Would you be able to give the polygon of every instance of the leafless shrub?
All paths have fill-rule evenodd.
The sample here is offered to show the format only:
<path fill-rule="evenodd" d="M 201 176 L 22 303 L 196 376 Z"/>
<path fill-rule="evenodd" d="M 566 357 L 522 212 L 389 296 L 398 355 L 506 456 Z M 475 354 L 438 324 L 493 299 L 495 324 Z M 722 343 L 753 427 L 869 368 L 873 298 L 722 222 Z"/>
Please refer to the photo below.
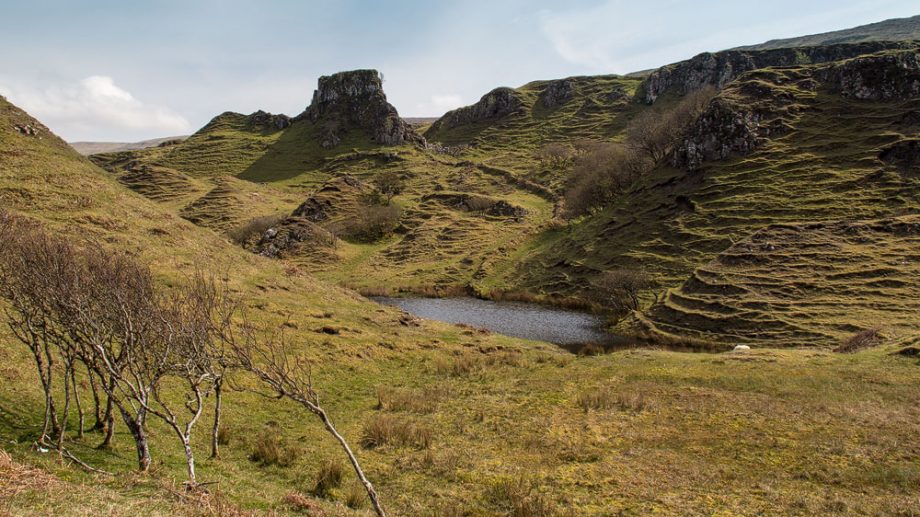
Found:
<path fill-rule="evenodd" d="M 390 234 L 398 224 L 401 213 L 400 208 L 394 204 L 384 206 L 373 204 L 362 204 L 358 208 L 353 218 L 346 222 L 342 235 L 363 242 L 374 242 Z"/>
<path fill-rule="evenodd" d="M 298 492 L 290 492 L 281 500 L 283 504 L 294 512 L 303 513 L 310 515 L 325 515 L 318 503 L 312 499 Z"/>
<path fill-rule="evenodd" d="M 856 333 L 834 349 L 835 352 L 844 353 L 851 353 L 868 348 L 877 346 L 884 341 L 881 328 L 874 327 Z"/>
<path fill-rule="evenodd" d="M 577 158 L 573 170 L 568 179 L 564 199 L 565 212 L 568 217 L 574 217 L 588 213 L 593 210 L 604 206 L 622 194 L 650 167 L 647 160 L 629 148 L 619 143 L 604 143 L 593 145 Z"/>
<path fill-rule="evenodd" d="M 364 473 L 357 458 L 343 436 L 338 432 L 328 415 L 319 403 L 319 397 L 313 386 L 310 364 L 301 357 L 292 356 L 281 332 L 261 340 L 257 339 L 254 327 L 246 321 L 243 314 L 244 322 L 239 326 L 240 332 L 228 335 L 227 343 L 233 354 L 237 367 L 252 374 L 278 398 L 286 398 L 300 405 L 320 419 L 326 429 L 337 441 L 348 458 L 359 480 L 364 487 L 375 511 L 381 517 L 385 517 L 385 513 L 373 486 Z"/>
<path fill-rule="evenodd" d="M 707 87 L 687 94 L 674 106 L 670 109 L 648 109 L 631 121 L 627 129 L 627 145 L 632 149 L 644 155 L 656 164 L 664 160 L 673 150 L 689 127 L 703 112 L 717 91 L 714 87 Z"/>
<path fill-rule="evenodd" d="M 279 225 L 285 218 L 285 214 L 273 214 L 254 218 L 235 228 L 227 232 L 228 237 L 234 242 L 243 246 L 250 244 L 262 236 L 271 228 Z"/>
<path fill-rule="evenodd" d="M 566 167 L 575 156 L 575 152 L 572 148 L 559 143 L 553 142 L 545 145 L 535 152 L 534 156 L 541 164 L 556 168 Z"/>
<path fill-rule="evenodd" d="M 405 187 L 405 182 L 401 176 L 397 173 L 392 171 L 385 171 L 378 174 L 375 180 L 376 188 L 385 199 L 386 205 L 390 205 L 392 198 L 401 193 Z"/>
<path fill-rule="evenodd" d="M 600 275 L 594 282 L 593 296 L 596 302 L 611 309 L 614 317 L 622 317 L 639 308 L 640 303 L 639 296 L 641 292 L 654 286 L 652 280 L 642 271 L 624 268 L 607 271 Z"/>

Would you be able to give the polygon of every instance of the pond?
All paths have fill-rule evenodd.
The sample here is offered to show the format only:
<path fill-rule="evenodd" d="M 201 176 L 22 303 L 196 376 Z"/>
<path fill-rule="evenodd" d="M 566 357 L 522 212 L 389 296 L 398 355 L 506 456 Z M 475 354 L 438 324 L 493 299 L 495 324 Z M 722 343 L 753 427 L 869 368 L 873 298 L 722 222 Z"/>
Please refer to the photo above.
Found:
<path fill-rule="evenodd" d="M 626 338 L 605 332 L 603 328 L 604 320 L 601 316 L 584 312 L 559 309 L 531 303 L 482 300 L 470 297 L 436 298 L 410 297 L 372 297 L 377 302 L 398 307 L 418 317 L 456 324 L 460 323 L 514 337 L 549 342 L 571 349 L 587 343 L 592 343 L 608 347 L 625 344 Z"/>

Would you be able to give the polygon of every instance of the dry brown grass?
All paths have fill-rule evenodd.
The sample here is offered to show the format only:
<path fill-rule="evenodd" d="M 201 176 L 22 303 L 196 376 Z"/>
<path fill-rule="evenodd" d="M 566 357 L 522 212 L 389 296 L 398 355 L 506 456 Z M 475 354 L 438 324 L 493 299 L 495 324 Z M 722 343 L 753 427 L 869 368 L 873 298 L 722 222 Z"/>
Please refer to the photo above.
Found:
<path fill-rule="evenodd" d="M 444 388 L 438 387 L 420 389 L 398 388 L 382 387 L 377 390 L 378 405 L 377 409 L 389 411 L 401 411 L 420 414 L 426 414 L 434 412 L 441 401 L 450 395 Z"/>
<path fill-rule="evenodd" d="M 350 485 L 344 496 L 345 505 L 350 508 L 355 510 L 363 508 L 367 501 L 367 493 L 363 486 L 357 483 L 355 483 Z"/>
<path fill-rule="evenodd" d="M 20 494 L 27 491 L 42 492 L 52 490 L 60 481 L 46 472 L 23 465 L 14 461 L 9 454 L 4 451 L 0 450 L 0 488 L 0 502 L 7 501 Z M 0 504 L 0 514 L 4 506 Z"/>
<path fill-rule="evenodd" d="M 343 463 L 339 460 L 330 459 L 322 463 L 317 473 L 315 482 L 312 490 L 312 494 L 318 497 L 327 497 L 332 489 L 338 488 L 341 484 L 345 471 Z"/>
<path fill-rule="evenodd" d="M 884 340 L 881 328 L 877 327 L 873 327 L 856 333 L 836 348 L 833 351 L 843 353 L 851 353 L 880 345 Z"/>
<path fill-rule="evenodd" d="M 317 502 L 302 494 L 297 492 L 290 492 L 283 497 L 282 504 L 294 512 L 303 513 L 313 516 L 321 516 L 328 515 L 322 509 Z"/>
<path fill-rule="evenodd" d="M 361 441 L 362 446 L 369 449 L 379 448 L 387 445 L 400 446 L 409 446 L 419 449 L 427 449 L 431 443 L 433 434 L 431 428 L 421 423 L 387 414 L 379 414 L 371 417 L 364 425 Z"/>
<path fill-rule="evenodd" d="M 545 495 L 541 494 L 535 481 L 523 476 L 515 478 L 503 478 L 490 487 L 489 498 L 495 505 L 504 509 L 508 515 L 515 517 L 548 517 L 556 514 L 556 507 Z"/>
<path fill-rule="evenodd" d="M 627 411 L 640 412 L 650 407 L 650 402 L 645 394 L 637 391 L 627 392 L 617 392 L 609 387 L 599 387 L 584 392 L 579 395 L 576 401 L 577 405 L 585 411 L 610 409 L 617 408 L 623 411 Z"/>
<path fill-rule="evenodd" d="M 264 426 L 262 433 L 258 435 L 254 444 L 253 449 L 249 457 L 251 461 L 256 462 L 263 466 L 267 466 L 276 465 L 280 467 L 289 467 L 296 461 L 300 454 L 300 450 L 289 444 L 282 434 L 280 427 L 275 424 L 269 423 Z"/>

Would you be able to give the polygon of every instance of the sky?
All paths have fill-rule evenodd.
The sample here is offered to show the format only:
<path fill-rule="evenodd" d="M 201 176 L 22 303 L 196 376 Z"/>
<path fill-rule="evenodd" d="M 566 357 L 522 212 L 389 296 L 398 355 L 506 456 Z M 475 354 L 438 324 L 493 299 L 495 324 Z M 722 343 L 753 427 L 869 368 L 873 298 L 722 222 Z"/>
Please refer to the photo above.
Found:
<path fill-rule="evenodd" d="M 29 112 L 67 140 L 128 141 L 192 133 L 223 111 L 250 113 L 259 109 L 296 116 L 308 105 L 319 76 L 356 68 L 374 68 L 383 73 L 386 96 L 403 116 L 438 116 L 450 109 L 473 103 L 496 86 L 520 86 L 533 80 L 582 75 L 625 73 L 657 67 L 699 54 L 779 38 L 824 32 L 920 13 L 917 0 L 803 0 L 739 1 L 503 0 L 147 0 L 0 0 L 0 94 Z"/>

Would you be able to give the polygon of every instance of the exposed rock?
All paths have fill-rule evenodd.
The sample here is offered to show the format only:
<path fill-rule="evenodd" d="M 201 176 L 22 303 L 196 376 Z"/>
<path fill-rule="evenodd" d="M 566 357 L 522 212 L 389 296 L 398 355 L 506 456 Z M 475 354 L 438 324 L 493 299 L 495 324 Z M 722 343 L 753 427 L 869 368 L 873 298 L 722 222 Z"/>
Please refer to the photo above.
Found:
<path fill-rule="evenodd" d="M 574 83 L 573 79 L 562 79 L 549 82 L 539 96 L 539 102 L 545 107 L 550 109 L 560 105 L 572 98 L 575 92 Z"/>
<path fill-rule="evenodd" d="M 705 112 L 692 127 L 672 157 L 672 164 L 676 167 L 692 170 L 698 169 L 704 161 L 724 159 L 734 153 L 746 154 L 752 151 L 758 146 L 761 130 L 760 125 L 761 117 L 752 111 L 738 108 L 721 98 L 717 98 L 710 105 Z"/>
<path fill-rule="evenodd" d="M 288 116 L 281 114 L 273 114 L 260 110 L 247 116 L 247 126 L 253 130 L 281 130 L 290 126 L 292 120 Z"/>
<path fill-rule="evenodd" d="M 18 132 L 24 135 L 29 136 L 37 136 L 40 132 L 40 130 L 36 128 L 31 125 L 14 125 L 14 129 Z"/>
<path fill-rule="evenodd" d="M 475 104 L 450 111 L 433 123 L 428 132 L 434 132 L 444 129 L 451 129 L 459 126 L 471 124 L 481 121 L 501 118 L 517 112 L 523 108 L 523 102 L 520 95 L 516 90 L 505 87 L 499 87 L 486 94 Z"/>
<path fill-rule="evenodd" d="M 423 144 L 424 140 L 399 115 L 396 109 L 387 102 L 382 86 L 382 80 L 377 70 L 355 70 L 321 77 L 314 93 L 312 103 L 298 119 L 305 118 L 322 127 L 325 132 L 323 146 L 327 148 L 338 145 L 341 133 L 353 129 L 359 129 L 368 132 L 375 142 L 384 145 L 399 145 L 407 143 Z"/>
<path fill-rule="evenodd" d="M 637 92 L 638 98 L 649 104 L 654 103 L 656 99 L 667 92 L 682 95 L 709 85 L 721 88 L 743 73 L 752 70 L 768 67 L 823 63 L 847 59 L 888 49 L 903 49 L 912 47 L 911 43 L 891 42 L 869 42 L 856 44 L 843 44 L 809 47 L 776 49 L 759 51 L 730 50 L 714 53 L 703 53 L 685 61 L 659 68 L 648 75 Z"/>
<path fill-rule="evenodd" d="M 271 228 L 264 233 L 253 250 L 263 256 L 274 258 L 288 256 L 295 254 L 302 254 L 306 251 L 314 251 L 321 250 L 327 253 L 335 246 L 335 238 L 332 234 L 313 222 L 301 217 L 288 217 L 276 228 Z"/>
<path fill-rule="evenodd" d="M 292 212 L 291 217 L 301 217 L 315 223 L 330 219 L 337 208 L 336 203 L 344 198 L 350 198 L 365 191 L 365 185 L 358 179 L 349 175 L 331 179 Z M 353 195 L 346 196 L 346 192 Z"/>
<path fill-rule="evenodd" d="M 431 200 L 452 208 L 463 211 L 484 213 L 488 215 L 500 217 L 510 217 L 519 219 L 527 215 L 527 210 L 503 200 L 490 198 L 485 196 L 462 193 L 436 193 L 427 195 L 423 199 L 427 201 Z"/>
<path fill-rule="evenodd" d="M 859 57 L 826 67 L 817 74 L 834 91 L 844 96 L 862 100 L 880 101 L 902 99 L 920 95 L 920 48 L 914 49 Z"/>
<path fill-rule="evenodd" d="M 883 149 L 878 156 L 881 161 L 905 170 L 920 172 L 920 140 L 912 139 L 914 140 L 902 140 Z"/>

